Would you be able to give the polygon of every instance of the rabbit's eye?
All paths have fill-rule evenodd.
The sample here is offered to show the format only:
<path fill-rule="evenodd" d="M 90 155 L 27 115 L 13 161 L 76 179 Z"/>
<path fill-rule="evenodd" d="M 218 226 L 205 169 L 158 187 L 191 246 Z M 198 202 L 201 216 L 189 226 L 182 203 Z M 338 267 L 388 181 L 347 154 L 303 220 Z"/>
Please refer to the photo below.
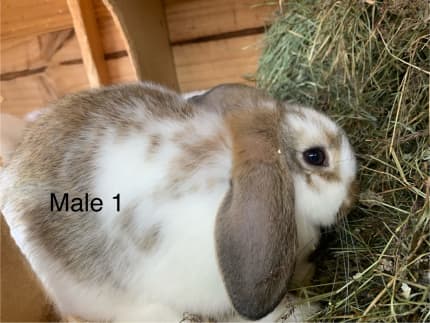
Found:
<path fill-rule="evenodd" d="M 326 157 L 325 153 L 323 149 L 319 147 L 315 147 L 307 150 L 303 152 L 303 157 L 306 163 L 307 163 L 314 166 L 325 166 Z"/>

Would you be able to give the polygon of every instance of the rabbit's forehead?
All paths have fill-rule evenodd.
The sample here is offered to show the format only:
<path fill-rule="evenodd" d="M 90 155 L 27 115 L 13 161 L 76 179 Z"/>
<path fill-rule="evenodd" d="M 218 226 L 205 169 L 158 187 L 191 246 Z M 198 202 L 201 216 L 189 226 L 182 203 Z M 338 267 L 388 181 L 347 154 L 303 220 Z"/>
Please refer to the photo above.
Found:
<path fill-rule="evenodd" d="M 314 146 L 321 146 L 329 149 L 332 148 L 339 150 L 342 142 L 342 132 L 336 124 L 326 116 L 312 109 L 303 107 L 294 107 L 294 109 L 289 110 L 286 114 L 286 121 L 287 127 L 292 133 L 292 134 L 296 139 L 297 149 L 307 149 Z"/>

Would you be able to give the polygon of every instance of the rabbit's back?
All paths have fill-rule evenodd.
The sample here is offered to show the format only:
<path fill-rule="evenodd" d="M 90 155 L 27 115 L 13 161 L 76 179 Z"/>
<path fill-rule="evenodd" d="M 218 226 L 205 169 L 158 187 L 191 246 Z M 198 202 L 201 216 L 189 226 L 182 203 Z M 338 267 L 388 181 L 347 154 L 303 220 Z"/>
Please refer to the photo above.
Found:
<path fill-rule="evenodd" d="M 9 165 L 1 175 L 2 187 L 2 209 L 22 250 L 30 260 L 32 266 L 62 311 L 81 315 L 87 319 L 100 318 L 100 311 L 104 311 L 106 319 L 140 317 L 133 310 L 171 294 L 171 302 L 182 308 L 188 304 L 196 304 L 195 295 L 202 297 L 201 302 L 213 306 L 215 311 L 228 302 L 217 267 L 213 235 L 215 215 L 228 187 L 231 164 L 229 137 L 221 116 L 217 112 L 195 110 L 174 93 L 140 85 L 133 85 L 70 96 L 60 101 L 43 115 L 27 130 L 24 140 Z M 216 277 L 210 299 L 205 301 L 204 291 L 193 291 L 189 289 L 207 288 L 207 275 Z"/>

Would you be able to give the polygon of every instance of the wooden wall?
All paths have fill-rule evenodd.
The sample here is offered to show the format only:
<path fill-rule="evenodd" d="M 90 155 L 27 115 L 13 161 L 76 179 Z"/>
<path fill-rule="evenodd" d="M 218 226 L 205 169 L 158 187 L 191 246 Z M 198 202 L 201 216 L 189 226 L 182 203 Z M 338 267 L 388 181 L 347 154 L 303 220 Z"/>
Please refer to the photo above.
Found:
<path fill-rule="evenodd" d="M 89 84 L 85 71 L 79 46 L 74 31 L 71 17 L 66 0 L 1 0 L 0 99 L 1 111 L 19 116 L 44 106 L 49 102 L 68 93 L 88 88 Z M 261 47 L 261 42 L 265 24 L 269 23 L 275 9 L 277 1 L 254 0 L 164 0 L 164 7 L 179 86 L 182 92 L 208 88 L 220 83 L 231 82 L 246 82 L 244 76 L 251 75 L 255 70 Z M 135 77 L 123 40 L 109 12 L 101 0 L 93 0 L 109 76 L 109 82 L 114 83 L 134 81 Z"/>

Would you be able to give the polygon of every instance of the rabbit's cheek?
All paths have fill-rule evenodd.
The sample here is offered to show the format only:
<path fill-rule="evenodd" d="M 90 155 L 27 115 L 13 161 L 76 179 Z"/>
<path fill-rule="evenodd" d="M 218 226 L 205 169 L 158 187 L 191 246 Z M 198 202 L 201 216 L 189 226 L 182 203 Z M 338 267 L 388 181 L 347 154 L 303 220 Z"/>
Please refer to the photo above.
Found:
<path fill-rule="evenodd" d="M 294 179 L 295 193 L 296 216 L 307 219 L 312 224 L 316 226 L 328 226 L 334 224 L 336 220 L 336 215 L 347 193 L 345 187 L 335 182 L 328 182 L 316 175 L 311 175 L 311 186 L 306 176 L 298 176 Z"/>
<path fill-rule="evenodd" d="M 359 183 L 357 179 L 355 179 L 355 180 L 351 182 L 348 188 L 348 193 L 341 206 L 338 213 L 338 220 L 339 220 L 346 216 L 351 210 L 354 205 L 358 199 L 359 187 Z"/>

